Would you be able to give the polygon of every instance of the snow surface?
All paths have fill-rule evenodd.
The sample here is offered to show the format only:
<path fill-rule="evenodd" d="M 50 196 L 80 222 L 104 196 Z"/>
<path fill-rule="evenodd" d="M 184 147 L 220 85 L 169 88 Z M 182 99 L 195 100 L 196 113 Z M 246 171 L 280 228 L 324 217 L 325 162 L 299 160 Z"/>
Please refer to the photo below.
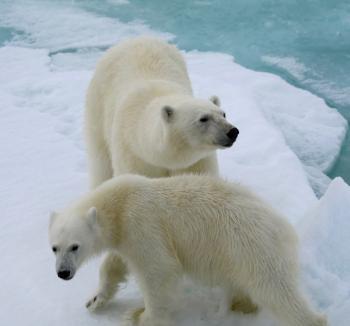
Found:
<path fill-rule="evenodd" d="M 317 305 L 328 312 L 329 316 L 332 321 L 332 325 L 339 326 L 348 326 L 350 322 L 350 256 L 349 251 L 350 229 L 350 187 L 340 177 L 333 180 L 325 194 L 316 205 L 307 212 L 304 219 L 298 226 L 302 243 L 302 264 L 304 272 L 304 282 L 308 291 Z"/>
<path fill-rule="evenodd" d="M 261 59 L 265 62 L 283 69 L 289 73 L 293 76 L 298 79 L 303 79 L 305 78 L 305 74 L 308 70 L 308 68 L 303 64 L 293 57 L 280 57 L 266 56 L 261 56 L 263 57 Z"/>
<path fill-rule="evenodd" d="M 84 97 L 97 58 L 102 54 L 99 47 L 108 47 L 126 37 L 151 33 L 170 39 L 171 35 L 153 31 L 141 22 L 122 23 L 114 19 L 93 15 L 67 4 L 63 7 L 49 3 L 19 1 L 4 7 L 5 0 L 0 6 L 0 23 L 22 30 L 24 34 L 0 49 L 0 154 L 0 190 L 2 215 L 0 221 L 0 251 L 2 255 L 0 321 L 5 325 L 117 325 L 124 312 L 141 304 L 142 297 L 133 278 L 110 304 L 98 314 L 90 314 L 84 307 L 85 302 L 93 292 L 97 284 L 99 259 L 87 264 L 71 282 L 63 282 L 55 275 L 54 258 L 48 245 L 47 232 L 49 211 L 60 208 L 87 190 L 86 160 L 82 132 Z M 349 236 L 350 187 L 338 179 L 333 181 L 324 197 L 318 201 L 310 185 L 304 165 L 311 166 L 314 183 L 320 188 L 320 195 L 327 188 L 329 180 L 322 173 L 337 156 L 346 127 L 343 119 L 315 96 L 293 87 L 274 75 L 251 71 L 236 64 L 232 57 L 223 54 L 192 51 L 185 55 L 196 95 L 205 99 L 214 94 L 220 97 L 229 120 L 240 129 L 240 135 L 236 145 L 231 149 L 219 152 L 219 163 L 224 177 L 248 185 L 280 211 L 300 230 L 303 274 L 303 288 L 318 308 L 327 311 L 333 326 L 346 326 L 350 318 L 350 264 L 348 250 Z M 217 325 L 278 326 L 265 311 L 256 316 L 223 316 L 217 313 L 220 294 L 213 291 L 183 291 L 177 310 L 181 325 Z"/>

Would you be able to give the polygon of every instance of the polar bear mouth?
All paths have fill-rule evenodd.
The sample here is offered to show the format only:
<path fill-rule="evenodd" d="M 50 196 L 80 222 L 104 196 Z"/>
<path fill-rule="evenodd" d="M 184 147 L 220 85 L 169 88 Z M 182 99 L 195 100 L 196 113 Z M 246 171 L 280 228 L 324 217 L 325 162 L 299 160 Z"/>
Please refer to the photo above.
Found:
<path fill-rule="evenodd" d="M 228 148 L 232 146 L 235 141 L 230 141 L 232 140 L 228 141 L 227 143 L 221 145 L 225 148 Z"/>
<path fill-rule="evenodd" d="M 234 142 L 235 141 L 224 140 L 222 141 L 213 143 L 212 145 L 217 148 L 222 149 L 228 148 L 232 146 Z"/>
<path fill-rule="evenodd" d="M 232 146 L 235 142 L 237 140 L 230 139 L 226 137 L 225 138 L 225 139 L 220 140 L 220 141 L 213 144 L 215 146 L 217 146 L 221 148 L 227 148 L 232 147 Z"/>

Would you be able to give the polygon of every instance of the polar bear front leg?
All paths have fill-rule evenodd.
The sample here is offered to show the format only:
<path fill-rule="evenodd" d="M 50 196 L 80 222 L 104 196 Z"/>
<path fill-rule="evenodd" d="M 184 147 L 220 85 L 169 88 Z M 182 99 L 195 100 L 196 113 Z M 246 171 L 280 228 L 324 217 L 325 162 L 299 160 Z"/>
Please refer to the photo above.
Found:
<path fill-rule="evenodd" d="M 97 309 L 102 307 L 114 296 L 118 289 L 120 283 L 125 281 L 127 273 L 127 268 L 125 264 L 120 257 L 120 256 L 115 253 L 108 253 L 101 266 L 100 271 L 100 278 L 98 290 L 96 292 L 92 297 L 92 298 L 87 301 L 86 306 L 90 311 L 94 311 Z"/>
<path fill-rule="evenodd" d="M 113 172 L 110 158 L 109 154 L 108 149 L 104 141 L 98 139 L 98 135 L 92 134 L 87 137 L 87 146 L 88 162 L 90 182 L 90 188 L 94 189 L 105 181 L 113 177 Z"/>

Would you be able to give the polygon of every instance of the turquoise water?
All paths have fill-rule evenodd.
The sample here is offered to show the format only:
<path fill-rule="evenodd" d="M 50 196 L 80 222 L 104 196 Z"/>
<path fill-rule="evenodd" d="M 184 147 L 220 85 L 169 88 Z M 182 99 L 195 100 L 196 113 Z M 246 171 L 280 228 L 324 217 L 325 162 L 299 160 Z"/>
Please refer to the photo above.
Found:
<path fill-rule="evenodd" d="M 15 36 L 16 32 L 14 29 L 0 26 L 0 46 L 4 45 L 6 42 L 10 40 Z"/>
<path fill-rule="evenodd" d="M 194 1 L 178 0 L 174 1 L 158 0 L 131 0 L 125 5 L 119 0 L 66 0 L 64 1 L 54 1 L 62 5 L 75 6 L 102 16 L 117 18 L 125 23 L 137 19 L 142 20 L 154 29 L 165 32 L 170 32 L 176 36 L 176 43 L 183 49 L 192 50 L 224 52 L 233 55 L 239 64 L 255 70 L 271 72 L 280 76 L 295 86 L 306 89 L 322 97 L 328 105 L 337 109 L 350 122 L 350 1 L 346 0 L 224 0 L 200 0 Z M 329 173 L 331 177 L 340 175 L 350 184 L 350 137 L 349 132 L 338 161 Z M 12 37 L 15 31 L 0 27 L 0 45 Z"/>

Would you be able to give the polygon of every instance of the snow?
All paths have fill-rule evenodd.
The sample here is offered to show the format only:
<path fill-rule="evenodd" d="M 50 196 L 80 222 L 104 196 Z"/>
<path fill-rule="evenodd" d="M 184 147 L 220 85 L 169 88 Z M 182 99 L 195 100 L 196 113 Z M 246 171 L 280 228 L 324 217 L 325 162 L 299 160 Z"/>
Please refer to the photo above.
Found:
<path fill-rule="evenodd" d="M 278 126 L 283 133 L 288 144 L 304 164 L 310 182 L 318 196 L 322 195 L 325 189 L 324 185 L 328 186 L 327 177 L 321 172 L 328 172 L 333 166 L 339 154 L 339 151 L 346 135 L 347 127 L 347 122 L 334 110 L 330 110 L 324 102 L 319 97 L 311 96 L 308 92 L 295 88 L 287 87 L 288 91 L 278 86 L 286 87 L 279 82 L 272 86 L 276 92 L 275 97 L 263 99 L 261 104 L 268 119 Z M 283 57 L 263 56 L 262 60 L 285 71 L 298 80 L 303 80 L 308 83 L 305 76 L 307 72 L 307 68 L 295 58 L 291 57 Z M 285 100 L 283 106 L 279 106 L 283 97 Z M 321 84 L 317 88 L 322 89 Z M 280 98 L 276 98 L 279 94 Z"/>
<path fill-rule="evenodd" d="M 313 293 L 313 299 L 322 309 L 326 310 L 334 325 L 339 326 L 345 326 L 349 324 L 350 312 L 350 258 L 349 251 L 350 229 L 350 220 L 349 216 L 350 208 L 350 187 L 340 178 L 336 178 L 330 184 L 325 194 L 320 200 L 317 205 L 308 211 L 305 217 L 298 227 L 303 245 L 302 250 L 302 262 L 304 273 L 304 281 L 308 289 L 309 293 Z"/>
<path fill-rule="evenodd" d="M 102 53 L 99 47 L 107 47 L 127 37 L 147 33 L 157 34 L 161 37 L 172 38 L 167 32 L 158 34 L 141 22 L 123 23 L 113 19 L 95 15 L 69 5 L 59 6 L 45 1 L 45 8 L 40 2 L 4 1 L 0 6 L 0 23 L 24 31 L 23 35 L 0 48 L 0 97 L 1 101 L 0 138 L 0 190 L 2 215 L 0 221 L 0 249 L 3 267 L 0 271 L 2 304 L 0 310 L 1 322 L 8 325 L 103 325 L 118 325 L 122 314 L 142 303 L 142 297 L 133 279 L 126 285 L 108 307 L 96 314 L 90 314 L 83 305 L 97 286 L 99 258 L 87 264 L 71 282 L 63 282 L 55 276 L 54 258 L 48 245 L 47 232 L 49 211 L 60 208 L 87 190 L 88 179 L 82 129 L 85 92 L 97 59 Z M 219 152 L 219 163 L 224 177 L 248 185 L 286 216 L 299 230 L 301 237 L 303 288 L 319 309 L 326 310 L 334 326 L 345 326 L 350 316 L 350 265 L 347 247 L 350 229 L 348 220 L 350 187 L 338 179 L 333 180 L 322 200 L 317 200 L 306 174 L 312 175 L 313 185 L 322 195 L 330 181 L 322 173 L 332 162 L 337 155 L 346 126 L 341 117 L 314 95 L 295 88 L 274 75 L 252 71 L 239 66 L 230 55 L 192 51 L 185 54 L 196 95 L 203 98 L 218 95 L 229 120 L 240 129 L 238 142 L 233 148 Z M 184 325 L 216 325 L 278 326 L 265 311 L 256 316 L 222 316 L 217 312 L 220 292 L 201 290 L 197 291 L 183 291 L 179 300 L 178 319 Z M 305 164 L 313 170 L 306 173 Z"/>
<path fill-rule="evenodd" d="M 267 118 L 279 128 L 283 134 L 287 143 L 305 165 L 315 167 L 322 171 L 327 172 L 333 165 L 339 153 L 339 150 L 345 137 L 347 129 L 347 122 L 336 110 L 332 110 L 327 106 L 323 100 L 313 95 L 306 91 L 291 86 L 274 75 L 269 74 L 265 80 L 261 80 L 257 83 L 256 96 Z M 264 96 L 265 91 L 274 93 L 274 96 Z"/>
<path fill-rule="evenodd" d="M 253 95 L 255 89 L 252 88 L 251 83 L 259 79 L 264 79 L 265 74 L 251 71 L 240 66 L 234 62 L 231 56 L 217 53 L 209 53 L 191 52 L 186 55 L 190 76 L 193 83 L 195 93 L 204 98 L 214 94 L 220 97 L 223 110 L 226 111 L 228 120 L 237 126 L 240 131 L 239 140 L 233 149 L 218 152 L 223 176 L 230 178 L 248 185 L 255 189 L 258 193 L 289 218 L 293 223 L 299 220 L 305 211 L 315 200 L 315 196 L 309 185 L 301 163 L 286 143 L 282 133 L 267 120 L 261 109 L 260 103 L 256 101 Z M 262 92 L 264 97 L 275 96 L 273 92 Z"/>
<path fill-rule="evenodd" d="M 170 40 L 173 36 L 168 33 L 155 32 L 141 22 L 137 21 L 133 21 L 125 24 L 114 19 L 95 15 L 87 12 L 68 4 L 63 6 L 58 3 L 46 1 L 39 2 L 17 1 L 14 2 L 6 0 L 0 6 L 1 13 L 0 18 L 0 23 L 2 26 L 15 28 L 23 32 L 11 43 L 14 45 L 21 45 L 25 44 L 31 47 L 42 47 L 50 49 L 52 52 L 66 50 L 72 50 L 82 47 L 106 47 L 111 45 L 122 39 L 142 34 L 157 35 Z"/>
<path fill-rule="evenodd" d="M 265 62 L 283 69 L 293 76 L 298 79 L 304 79 L 305 77 L 305 73 L 309 70 L 305 66 L 296 59 L 293 57 L 282 57 L 266 56 L 262 56 L 263 57 L 261 59 Z"/>

